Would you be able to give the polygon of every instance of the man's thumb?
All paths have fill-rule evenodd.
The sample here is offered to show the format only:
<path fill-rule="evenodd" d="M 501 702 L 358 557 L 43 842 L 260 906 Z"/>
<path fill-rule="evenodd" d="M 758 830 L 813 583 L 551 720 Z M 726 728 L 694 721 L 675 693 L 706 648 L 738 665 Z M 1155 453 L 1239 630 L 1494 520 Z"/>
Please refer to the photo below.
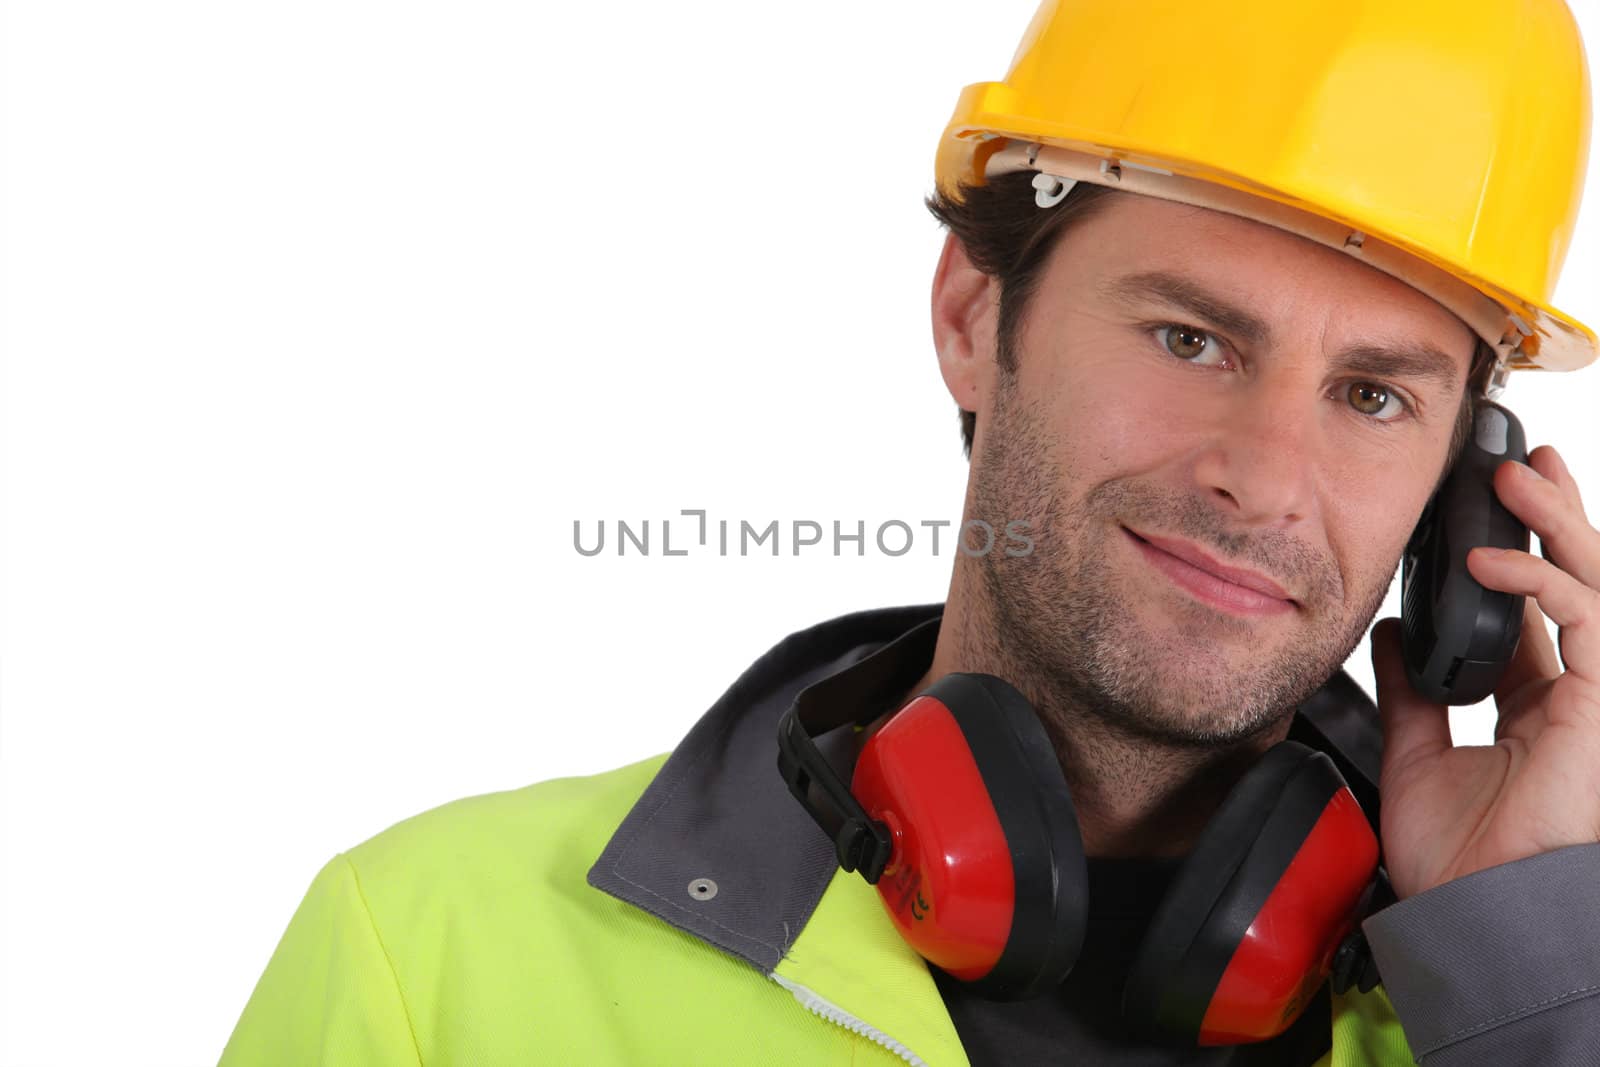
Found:
<path fill-rule="evenodd" d="M 1411 761 L 1452 747 L 1447 706 L 1430 702 L 1415 692 L 1407 678 L 1400 645 L 1401 625 L 1397 618 L 1385 618 L 1374 627 L 1371 634 L 1372 657 L 1384 743 L 1384 765 L 1403 766 Z"/>

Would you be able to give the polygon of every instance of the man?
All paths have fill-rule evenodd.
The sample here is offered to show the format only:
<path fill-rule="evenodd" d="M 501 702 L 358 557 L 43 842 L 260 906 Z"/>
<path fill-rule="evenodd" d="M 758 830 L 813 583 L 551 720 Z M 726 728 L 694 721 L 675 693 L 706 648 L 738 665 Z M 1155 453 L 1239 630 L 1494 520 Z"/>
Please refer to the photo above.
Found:
<path fill-rule="evenodd" d="M 1029 524 L 1032 552 L 958 555 L 946 604 L 857 613 L 794 634 L 750 666 L 672 754 L 608 774 L 464 800 L 406 821 L 331 861 L 317 877 L 239 1021 L 223 1063 L 889 1063 L 1302 1064 L 1600 1063 L 1600 927 L 1593 915 L 1600 869 L 1600 544 L 1561 458 L 1547 447 L 1494 472 L 1497 497 L 1539 536 L 1550 557 L 1474 551 L 1470 572 L 1484 587 L 1530 599 L 1522 640 L 1499 686 L 1496 746 L 1452 749 L 1444 710 L 1410 689 L 1392 622 L 1372 631 L 1382 729 L 1382 858 L 1399 902 L 1363 922 L 1383 987 L 1325 983 L 1256 1041 L 1198 1047 L 1139 1026 L 1124 1011 L 1122 987 L 1153 914 L 1238 784 L 1286 737 L 1309 739 L 1360 781 L 1372 718 L 1337 670 L 1367 629 L 1420 514 L 1474 427 L 1478 395 L 1512 365 L 1570 369 L 1595 358 L 1595 336 L 1548 305 L 1587 159 L 1587 85 L 1581 45 L 1561 0 L 1281 5 L 1260 1 L 1066 0 L 1041 7 L 1005 83 L 969 88 L 941 144 L 935 211 L 951 228 L 932 288 L 935 347 L 971 453 L 966 518 Z M 844 719 L 873 725 L 820 738 L 833 764 L 845 771 L 907 700 L 957 671 L 996 675 L 1022 692 L 1058 761 L 1087 862 L 1088 930 L 1069 974 L 1035 999 L 993 1002 L 922 959 L 785 788 L 775 769 L 777 723 L 799 694 L 825 679 Z"/>

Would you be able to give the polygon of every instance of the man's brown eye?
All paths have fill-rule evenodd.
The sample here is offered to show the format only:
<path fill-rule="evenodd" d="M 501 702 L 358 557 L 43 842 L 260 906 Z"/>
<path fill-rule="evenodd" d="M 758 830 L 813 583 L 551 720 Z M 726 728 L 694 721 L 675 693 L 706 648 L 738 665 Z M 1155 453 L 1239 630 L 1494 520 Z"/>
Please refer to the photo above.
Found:
<path fill-rule="evenodd" d="M 1391 417 L 1398 413 L 1395 409 L 1399 404 L 1398 399 L 1387 388 L 1371 383 L 1355 383 L 1348 388 L 1348 399 L 1352 406 L 1361 413 L 1372 416 L 1386 416 Z"/>
<path fill-rule="evenodd" d="M 1166 329 L 1167 338 L 1166 345 L 1170 352 L 1181 359 L 1192 361 L 1204 354 L 1209 340 L 1209 334 L 1186 327 L 1174 326 Z"/>

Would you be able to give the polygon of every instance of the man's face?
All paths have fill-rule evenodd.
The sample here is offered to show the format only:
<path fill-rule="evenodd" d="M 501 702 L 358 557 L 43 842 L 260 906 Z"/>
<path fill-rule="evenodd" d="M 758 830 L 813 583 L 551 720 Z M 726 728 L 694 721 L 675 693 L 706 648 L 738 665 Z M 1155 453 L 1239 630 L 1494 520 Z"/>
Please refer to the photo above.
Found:
<path fill-rule="evenodd" d="M 1352 652 L 1382 601 L 1404 544 L 1441 471 L 1476 342 L 1468 328 L 1430 298 L 1344 254 L 1245 219 L 1153 199 L 1122 194 L 1064 234 L 1045 266 L 1012 346 L 1017 372 L 992 371 L 978 418 L 970 487 L 972 516 L 1000 525 L 1020 517 L 1031 521 L 1035 550 L 1024 558 L 993 551 L 975 561 L 995 610 L 998 645 L 1040 685 L 1141 736 L 1183 744 L 1240 741 L 1271 723 L 1325 681 Z"/>

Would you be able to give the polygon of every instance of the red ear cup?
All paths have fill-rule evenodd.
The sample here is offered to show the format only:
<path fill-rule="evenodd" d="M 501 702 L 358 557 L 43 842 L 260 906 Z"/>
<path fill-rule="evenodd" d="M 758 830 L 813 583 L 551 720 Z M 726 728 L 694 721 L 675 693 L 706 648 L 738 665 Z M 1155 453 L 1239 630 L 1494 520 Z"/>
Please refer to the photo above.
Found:
<path fill-rule="evenodd" d="M 1288 740 L 1275 745 L 1235 786 L 1202 833 L 1152 919 L 1130 973 L 1124 995 L 1124 1015 L 1137 1026 L 1201 1046 L 1263 1041 L 1285 1031 L 1299 1016 L 1331 970 L 1332 956 L 1357 920 L 1363 894 L 1375 875 L 1380 848 L 1366 817 L 1327 755 Z"/>
<path fill-rule="evenodd" d="M 927 960 L 992 999 L 1020 999 L 1037 995 L 1066 978 L 1081 948 L 1087 913 L 1086 872 L 1076 816 L 1049 740 L 1028 702 L 1006 682 L 989 675 L 951 673 L 909 703 L 866 743 L 856 765 L 850 790 L 872 816 L 890 826 L 895 851 L 877 884 L 884 904 L 905 939 Z"/>

